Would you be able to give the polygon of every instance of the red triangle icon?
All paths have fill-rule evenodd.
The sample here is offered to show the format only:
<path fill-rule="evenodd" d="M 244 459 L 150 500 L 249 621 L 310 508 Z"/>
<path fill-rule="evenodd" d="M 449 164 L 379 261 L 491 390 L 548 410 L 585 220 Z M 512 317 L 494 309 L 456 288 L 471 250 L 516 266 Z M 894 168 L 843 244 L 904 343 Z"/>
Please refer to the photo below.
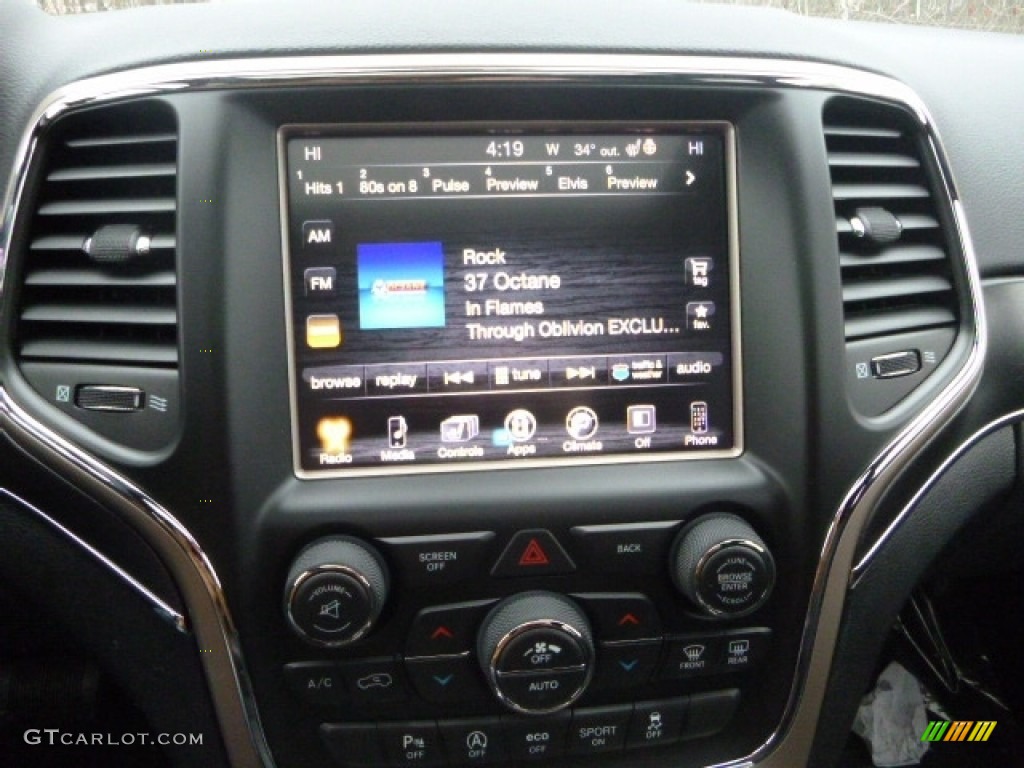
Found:
<path fill-rule="evenodd" d="M 545 551 L 536 539 L 532 538 L 524 550 L 518 562 L 519 566 L 533 566 L 548 565 L 550 561 Z"/>
<path fill-rule="evenodd" d="M 430 637 L 435 640 L 440 638 L 453 639 L 454 635 L 446 626 L 440 625 L 433 632 Z"/>
<path fill-rule="evenodd" d="M 640 621 L 631 613 L 627 613 L 621 617 L 618 623 L 619 626 L 623 626 L 629 624 L 635 625 L 639 625 Z"/>

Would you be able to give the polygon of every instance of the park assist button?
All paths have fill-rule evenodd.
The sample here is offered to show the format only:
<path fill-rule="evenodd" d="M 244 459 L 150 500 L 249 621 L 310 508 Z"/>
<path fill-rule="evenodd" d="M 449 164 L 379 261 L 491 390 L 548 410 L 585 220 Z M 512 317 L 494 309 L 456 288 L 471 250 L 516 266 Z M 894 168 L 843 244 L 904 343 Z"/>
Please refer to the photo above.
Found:
<path fill-rule="evenodd" d="M 542 575 L 559 575 L 575 572 L 576 566 L 554 536 L 547 529 L 532 529 L 517 532 L 512 538 L 492 570 L 491 575 L 500 578 L 508 577 Z"/>
<path fill-rule="evenodd" d="M 445 764 L 444 753 L 435 721 L 424 721 L 405 723 L 378 723 L 378 732 L 389 764 L 397 768 L 417 766 L 437 766 Z"/>
<path fill-rule="evenodd" d="M 393 560 L 409 584 L 419 586 L 446 584 L 479 577 L 486 558 L 490 553 L 495 534 L 488 531 L 466 533 L 386 538 L 379 540 L 387 549 Z"/>

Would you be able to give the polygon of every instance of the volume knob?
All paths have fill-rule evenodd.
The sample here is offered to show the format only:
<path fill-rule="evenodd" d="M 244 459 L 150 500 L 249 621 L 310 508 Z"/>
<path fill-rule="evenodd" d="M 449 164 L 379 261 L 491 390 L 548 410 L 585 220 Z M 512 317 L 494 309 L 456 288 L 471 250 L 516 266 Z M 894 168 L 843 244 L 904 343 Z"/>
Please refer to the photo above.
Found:
<path fill-rule="evenodd" d="M 676 587 L 696 606 L 709 616 L 722 617 L 740 616 L 753 612 L 767 600 L 775 581 L 774 560 L 764 543 L 750 525 L 736 515 L 717 513 L 700 518 L 679 533 L 673 548 L 672 575 Z"/>
<path fill-rule="evenodd" d="M 303 639 L 311 644 L 326 647 L 341 647 L 364 637 L 373 627 L 387 598 L 388 576 L 384 562 L 376 552 L 358 540 L 350 537 L 332 537 L 319 540 L 302 550 L 290 568 L 285 589 L 285 614 L 292 629 Z"/>

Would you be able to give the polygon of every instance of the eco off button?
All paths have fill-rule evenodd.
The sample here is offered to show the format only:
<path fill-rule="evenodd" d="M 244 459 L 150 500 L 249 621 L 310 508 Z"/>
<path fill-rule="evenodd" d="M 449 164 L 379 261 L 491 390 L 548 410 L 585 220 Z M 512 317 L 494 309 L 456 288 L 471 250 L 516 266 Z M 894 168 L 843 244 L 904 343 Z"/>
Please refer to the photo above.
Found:
<path fill-rule="evenodd" d="M 452 583 L 481 577 L 483 564 L 489 557 L 495 533 L 486 531 L 467 533 L 385 538 L 379 540 L 387 549 L 408 583 L 416 585 L 432 585 Z"/>

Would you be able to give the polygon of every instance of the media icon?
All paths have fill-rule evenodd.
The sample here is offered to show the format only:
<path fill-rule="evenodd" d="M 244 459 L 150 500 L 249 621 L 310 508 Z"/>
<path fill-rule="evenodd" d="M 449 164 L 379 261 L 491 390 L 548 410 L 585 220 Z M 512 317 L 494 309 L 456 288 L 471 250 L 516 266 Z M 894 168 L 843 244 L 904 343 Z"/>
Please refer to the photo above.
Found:
<path fill-rule="evenodd" d="M 597 415 L 591 408 L 583 406 L 578 406 L 569 411 L 566 420 L 566 428 L 569 435 L 576 440 L 581 441 L 590 439 L 596 433 L 599 423 Z"/>
<path fill-rule="evenodd" d="M 445 443 L 460 443 L 467 442 L 479 434 L 479 416 L 475 414 L 465 414 L 449 417 L 441 422 L 440 429 L 441 441 Z"/>
<path fill-rule="evenodd" d="M 708 432 L 708 407 L 706 402 L 702 401 L 695 401 L 690 404 L 691 428 L 691 432 L 695 434 L 704 434 Z"/>
<path fill-rule="evenodd" d="M 529 440 L 535 435 L 537 423 L 532 413 L 524 409 L 516 409 L 509 413 L 506 417 L 504 424 L 506 431 L 513 442 L 524 442 Z"/>
<path fill-rule="evenodd" d="M 330 454 L 348 454 L 350 442 L 352 434 L 352 425 L 350 419 L 343 417 L 324 417 L 319 420 L 316 431 L 323 453 Z"/>
<path fill-rule="evenodd" d="M 408 430 L 408 426 L 406 420 L 403 416 L 394 416 L 388 418 L 388 443 L 390 448 L 395 449 L 402 449 L 406 447 Z"/>
<path fill-rule="evenodd" d="M 656 406 L 647 404 L 642 405 L 627 406 L 627 432 L 630 434 L 651 434 L 656 432 Z"/>

